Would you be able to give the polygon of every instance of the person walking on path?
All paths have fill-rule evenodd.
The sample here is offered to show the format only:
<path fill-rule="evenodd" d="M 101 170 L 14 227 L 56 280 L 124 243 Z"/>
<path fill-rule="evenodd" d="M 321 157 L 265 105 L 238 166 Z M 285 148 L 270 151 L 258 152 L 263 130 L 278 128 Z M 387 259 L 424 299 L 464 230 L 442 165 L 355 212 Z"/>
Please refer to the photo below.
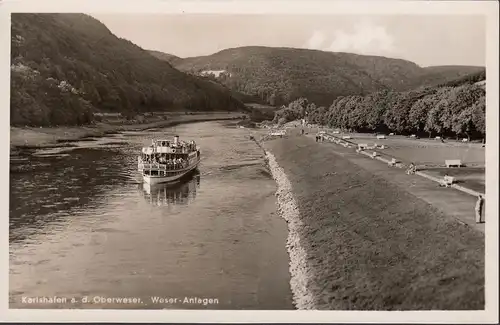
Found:
<path fill-rule="evenodd" d="M 412 175 L 415 174 L 416 170 L 416 167 L 414 163 L 412 162 L 409 166 L 406 172 L 408 175 Z"/>
<path fill-rule="evenodd" d="M 477 199 L 475 211 L 476 213 L 476 219 L 475 217 L 476 223 L 484 223 L 483 211 L 484 207 L 484 200 L 481 194 L 479 194 Z"/>

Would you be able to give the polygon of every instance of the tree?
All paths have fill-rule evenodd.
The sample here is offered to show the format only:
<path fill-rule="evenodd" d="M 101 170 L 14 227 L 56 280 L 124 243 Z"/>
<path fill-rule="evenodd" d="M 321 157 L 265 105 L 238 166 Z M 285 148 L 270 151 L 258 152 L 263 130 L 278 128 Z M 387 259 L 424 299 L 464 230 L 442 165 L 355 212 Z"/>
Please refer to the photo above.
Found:
<path fill-rule="evenodd" d="M 485 96 L 482 96 L 475 102 L 472 108 L 472 121 L 474 125 L 475 130 L 480 133 L 484 136 L 486 132 L 485 114 L 486 112 L 485 100 Z"/>
<path fill-rule="evenodd" d="M 364 97 L 359 96 L 351 96 L 349 101 L 346 104 L 344 109 L 345 109 L 347 116 L 347 128 L 356 130 L 360 130 L 365 129 L 366 125 L 366 116 L 364 110 L 364 106 L 362 105 Z"/>
<path fill-rule="evenodd" d="M 384 115 L 389 108 L 389 101 L 390 93 L 387 89 L 379 92 L 373 93 L 365 96 L 363 103 L 360 105 L 363 105 L 363 111 L 365 115 L 366 125 L 367 128 L 375 131 L 385 129 L 384 118 L 383 120 Z"/>
<path fill-rule="evenodd" d="M 197 110 L 210 110 L 223 108 L 233 110 L 244 106 L 232 97 L 230 91 L 215 82 L 185 74 L 175 69 L 168 63 L 158 59 L 130 42 L 116 37 L 103 25 L 92 17 L 81 14 L 14 14 L 11 19 L 12 36 L 11 59 L 13 67 L 12 80 L 18 79 L 15 74 L 34 74 L 29 83 L 25 77 L 12 83 L 12 87 L 23 88 L 13 92 L 13 114 L 12 125 L 23 125 L 80 124 L 90 119 L 89 110 L 95 109 L 120 112 L 139 109 L 146 111 L 157 108 L 165 110 L 175 107 L 190 107 Z M 53 82 L 66 84 L 72 93 L 74 87 L 77 93 L 66 94 L 51 86 Z"/>
<path fill-rule="evenodd" d="M 436 91 L 431 92 L 419 99 L 414 102 L 409 111 L 408 118 L 408 126 L 410 130 L 416 133 L 424 132 L 426 130 L 425 127 L 427 121 L 427 117 L 430 111 L 441 99 L 449 90 L 449 88 L 443 88 Z M 429 132 L 429 137 L 431 136 L 431 132 Z"/>
<path fill-rule="evenodd" d="M 463 134 L 467 135 L 468 140 L 470 140 L 470 136 L 472 131 L 474 131 L 473 114 L 474 107 L 472 106 L 468 106 L 470 107 L 465 108 L 455 120 L 454 118 L 454 122 L 452 126 L 452 130 L 458 135 Z"/>
<path fill-rule="evenodd" d="M 387 101 L 388 107 L 384 115 L 384 123 L 389 130 L 397 131 L 400 127 L 398 110 L 400 105 L 402 94 L 397 92 L 389 92 Z"/>
<path fill-rule="evenodd" d="M 426 132 L 429 132 L 429 136 L 432 136 L 433 131 L 434 132 L 438 134 L 442 134 L 444 128 L 441 121 L 441 114 L 442 114 L 440 106 L 434 106 L 429 112 L 429 113 L 427 117 L 426 123 L 424 128 Z"/>
<path fill-rule="evenodd" d="M 442 100 L 438 104 L 441 108 L 442 112 L 440 117 L 444 130 L 454 131 L 454 124 L 460 124 L 459 120 L 462 112 L 463 111 L 474 104 L 481 96 L 484 96 L 484 89 L 475 85 L 463 85 L 463 86 L 452 88 Z"/>
<path fill-rule="evenodd" d="M 399 93 L 393 95 L 390 101 L 390 107 L 385 116 L 385 121 L 389 129 L 397 131 L 401 133 L 409 132 L 411 130 L 412 126 L 409 120 L 409 114 L 412 107 L 415 102 L 422 98 L 430 92 L 426 88 L 417 90 Z"/>

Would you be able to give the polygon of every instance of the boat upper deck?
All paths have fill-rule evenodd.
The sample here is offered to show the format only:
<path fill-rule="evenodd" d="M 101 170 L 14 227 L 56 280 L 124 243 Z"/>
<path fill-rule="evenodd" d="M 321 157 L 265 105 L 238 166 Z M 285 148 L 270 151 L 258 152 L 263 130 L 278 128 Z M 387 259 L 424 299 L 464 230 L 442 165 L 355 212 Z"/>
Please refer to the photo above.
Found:
<path fill-rule="evenodd" d="M 187 154 L 198 151 L 198 147 L 194 141 L 187 142 L 179 140 L 178 136 L 175 136 L 173 141 L 171 140 L 157 139 L 152 141 L 152 145 L 142 148 L 142 153 L 147 155 L 156 154 Z"/>

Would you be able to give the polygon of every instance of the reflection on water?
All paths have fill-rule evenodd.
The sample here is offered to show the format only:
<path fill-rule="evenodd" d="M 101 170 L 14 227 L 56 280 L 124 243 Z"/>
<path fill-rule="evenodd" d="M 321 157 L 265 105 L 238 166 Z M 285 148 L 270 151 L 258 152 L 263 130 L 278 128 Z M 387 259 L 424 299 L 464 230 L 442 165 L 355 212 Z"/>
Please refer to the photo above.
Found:
<path fill-rule="evenodd" d="M 139 189 L 143 190 L 144 198 L 151 204 L 157 206 L 166 206 L 174 204 L 181 205 L 187 205 L 195 199 L 197 190 L 200 186 L 200 173 L 196 170 L 195 172 L 178 181 L 179 182 L 151 185 L 147 183 L 143 183 L 139 184 Z"/>
<path fill-rule="evenodd" d="M 286 223 L 274 213 L 276 185 L 266 170 L 262 152 L 244 131 L 210 122 L 153 131 L 131 132 L 119 136 L 72 143 L 75 147 L 36 150 L 11 161 L 9 219 L 9 308 L 32 308 L 193 309 L 292 309 L 286 248 Z M 154 138 L 166 138 L 178 133 L 181 138 L 194 139 L 201 146 L 203 158 L 197 172 L 176 184 L 168 185 L 142 186 L 142 178 L 137 171 L 137 153 Z M 151 297 L 187 297 L 216 298 L 220 303 L 211 305 L 157 303 Z M 94 297 L 127 297 L 143 299 L 137 304 L 104 303 L 97 304 L 81 302 L 83 296 Z M 25 304 L 22 297 L 55 297 L 77 298 L 78 303 Z"/>
<path fill-rule="evenodd" d="M 20 172 L 11 172 L 10 176 L 9 233 L 11 242 L 22 240 L 42 227 L 46 227 L 50 223 L 61 221 L 69 215 L 97 207 L 111 197 L 110 191 L 114 190 L 118 192 L 127 190 L 126 185 L 132 181 L 130 176 L 133 172 L 132 165 L 127 162 L 132 159 L 124 152 L 119 152 L 99 148 L 82 148 L 74 149 L 70 155 L 64 154 L 47 157 L 32 156 L 23 164 L 29 167 L 19 169 L 28 171 Z"/>

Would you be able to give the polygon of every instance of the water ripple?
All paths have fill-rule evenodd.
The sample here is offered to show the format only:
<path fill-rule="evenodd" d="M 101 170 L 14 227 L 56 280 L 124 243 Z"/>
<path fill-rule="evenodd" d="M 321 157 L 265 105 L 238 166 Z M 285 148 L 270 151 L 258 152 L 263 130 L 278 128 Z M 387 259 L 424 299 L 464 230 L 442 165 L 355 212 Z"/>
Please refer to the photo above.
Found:
<path fill-rule="evenodd" d="M 239 129 L 222 127 L 219 123 L 210 122 L 139 132 L 128 132 L 88 141 L 72 142 L 73 147 L 38 150 L 27 160 L 14 160 L 21 171 L 10 173 L 9 235 L 10 243 L 10 308 L 27 307 L 20 303 L 20 296 L 80 296 L 85 292 L 90 295 L 142 297 L 147 303 L 140 308 L 182 308 L 178 306 L 153 305 L 149 300 L 150 296 L 176 295 L 218 297 L 222 302 L 217 306 L 201 306 L 188 308 L 291 308 L 288 283 L 288 262 L 285 249 L 286 225 L 281 224 L 281 219 L 273 217 L 275 184 L 266 174 L 260 149 Z M 136 170 L 136 155 L 142 146 L 150 144 L 151 138 L 170 137 L 175 134 L 195 139 L 202 148 L 200 171 L 178 183 L 151 187 L 141 182 Z M 108 308 L 130 308 L 122 305 L 109 305 Z"/>

